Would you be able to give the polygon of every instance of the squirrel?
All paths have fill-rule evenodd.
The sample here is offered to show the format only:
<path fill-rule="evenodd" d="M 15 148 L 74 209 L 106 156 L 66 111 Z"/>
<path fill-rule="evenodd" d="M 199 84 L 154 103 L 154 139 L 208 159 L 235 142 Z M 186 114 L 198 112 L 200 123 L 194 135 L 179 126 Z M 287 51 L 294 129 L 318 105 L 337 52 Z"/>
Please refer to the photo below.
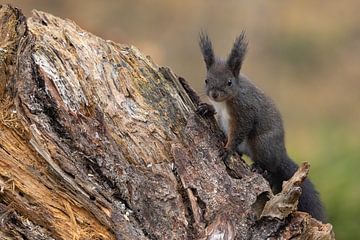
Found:
<path fill-rule="evenodd" d="M 257 168 L 262 170 L 264 176 L 269 182 L 271 187 L 276 194 L 282 190 L 282 182 L 291 178 L 298 168 L 298 165 L 289 158 L 285 146 L 283 122 L 279 111 L 272 100 L 265 95 L 263 91 L 256 87 L 252 81 L 242 74 L 239 73 L 246 54 L 248 42 L 245 37 L 245 32 L 243 31 L 235 41 L 227 60 L 222 60 L 215 58 L 211 42 L 208 36 L 204 33 L 200 33 L 199 45 L 203 56 L 207 71 L 205 86 L 206 93 L 212 106 L 208 104 L 200 104 L 197 111 L 201 116 L 211 115 L 216 113 L 216 119 L 220 127 L 227 137 L 227 142 L 224 148 L 219 152 L 226 165 L 230 156 L 236 152 L 249 156 L 252 160 Z M 325 216 L 322 204 L 318 194 L 310 180 L 306 179 L 301 185 L 302 189 L 302 193 L 299 199 L 298 210 L 309 213 L 313 217 L 321 221 L 325 221 Z"/>

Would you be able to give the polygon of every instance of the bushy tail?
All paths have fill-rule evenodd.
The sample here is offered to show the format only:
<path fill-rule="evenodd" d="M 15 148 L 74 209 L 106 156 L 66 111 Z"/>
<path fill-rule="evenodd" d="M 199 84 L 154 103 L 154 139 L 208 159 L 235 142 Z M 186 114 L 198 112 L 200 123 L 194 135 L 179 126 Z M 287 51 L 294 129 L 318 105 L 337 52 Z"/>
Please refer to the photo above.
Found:
<path fill-rule="evenodd" d="M 324 212 L 323 205 L 320 199 L 319 194 L 316 190 L 314 186 L 307 177 L 301 186 L 302 188 L 302 193 L 299 200 L 298 210 L 301 211 L 306 212 L 310 214 L 315 218 L 325 223 L 326 219 Z M 279 186 L 273 186 L 280 190 L 282 185 L 282 181 L 285 181 L 291 178 L 298 168 L 298 165 L 292 161 L 288 156 L 281 163 L 277 171 L 276 175 L 279 180 L 274 183 Z"/>

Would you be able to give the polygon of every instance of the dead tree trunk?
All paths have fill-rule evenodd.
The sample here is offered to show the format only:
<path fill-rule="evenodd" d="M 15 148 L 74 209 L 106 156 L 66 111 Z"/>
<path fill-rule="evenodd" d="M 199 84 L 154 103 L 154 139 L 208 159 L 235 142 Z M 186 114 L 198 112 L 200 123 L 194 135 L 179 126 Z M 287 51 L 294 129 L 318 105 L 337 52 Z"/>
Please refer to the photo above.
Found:
<path fill-rule="evenodd" d="M 42 12 L 35 11 L 27 20 L 18 9 L 3 4 L 0 8 L 0 233 L 0 239 L 268 239 L 334 239 L 331 225 L 318 222 L 305 213 L 295 212 L 287 216 L 296 204 L 296 197 L 290 201 L 290 211 L 283 211 L 286 201 L 273 198 L 267 183 L 259 174 L 250 171 L 240 158 L 233 157 L 233 165 L 228 170 L 218 157 L 217 151 L 222 145 L 222 136 L 213 119 L 203 119 L 193 112 L 199 100 L 183 80 L 178 78 L 168 69 L 159 67 L 133 47 L 103 40 L 83 30 L 70 20 L 63 20 Z M 290 192 L 306 175 L 307 165 L 303 166 L 301 178 L 290 181 Z M 270 197 L 266 209 L 261 215 L 264 204 Z"/>

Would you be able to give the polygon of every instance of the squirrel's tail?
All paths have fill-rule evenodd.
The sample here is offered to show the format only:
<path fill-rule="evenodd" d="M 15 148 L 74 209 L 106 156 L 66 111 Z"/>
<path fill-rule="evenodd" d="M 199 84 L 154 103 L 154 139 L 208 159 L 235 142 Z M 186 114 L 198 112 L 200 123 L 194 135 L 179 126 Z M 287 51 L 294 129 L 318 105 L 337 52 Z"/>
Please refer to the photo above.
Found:
<path fill-rule="evenodd" d="M 302 193 L 299 199 L 298 210 L 309 213 L 313 217 L 325 223 L 326 219 L 322 203 L 319 196 L 319 195 L 314 186 L 307 177 L 301 185 Z M 280 178 L 277 182 L 278 186 L 273 186 L 277 189 L 281 189 L 282 185 L 282 181 L 285 181 L 291 178 L 298 168 L 298 165 L 294 162 L 286 155 L 286 159 L 283 159 L 275 175 Z"/>

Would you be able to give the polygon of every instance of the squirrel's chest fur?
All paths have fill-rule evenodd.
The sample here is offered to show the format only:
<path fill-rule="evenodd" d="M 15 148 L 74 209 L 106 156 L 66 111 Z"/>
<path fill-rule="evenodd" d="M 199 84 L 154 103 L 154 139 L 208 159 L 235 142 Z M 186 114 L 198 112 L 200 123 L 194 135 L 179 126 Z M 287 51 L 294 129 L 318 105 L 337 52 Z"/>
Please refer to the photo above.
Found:
<path fill-rule="evenodd" d="M 230 118 L 229 110 L 225 102 L 217 102 L 210 100 L 210 101 L 214 107 L 216 112 L 216 119 L 220 128 L 224 132 L 226 136 L 228 136 L 229 130 Z M 252 157 L 251 151 L 247 141 L 246 137 L 245 140 L 241 143 L 240 143 L 238 147 L 238 151 L 247 155 L 250 157 Z M 242 126 L 237 126 L 240 127 Z"/>
<path fill-rule="evenodd" d="M 217 102 L 210 100 L 210 101 L 214 107 L 216 112 L 216 118 L 219 125 L 223 132 L 227 135 L 228 135 L 229 125 L 230 117 L 229 112 L 227 106 L 225 102 Z"/>

